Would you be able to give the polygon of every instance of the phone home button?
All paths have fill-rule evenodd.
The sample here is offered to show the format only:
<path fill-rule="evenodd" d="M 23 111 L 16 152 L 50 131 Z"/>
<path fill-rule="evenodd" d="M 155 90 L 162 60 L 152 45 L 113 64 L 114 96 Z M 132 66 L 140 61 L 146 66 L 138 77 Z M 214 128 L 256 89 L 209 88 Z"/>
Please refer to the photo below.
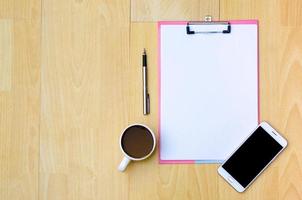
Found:
<path fill-rule="evenodd" d="M 228 177 L 228 181 L 231 183 L 233 183 L 233 181 L 231 177 Z"/>

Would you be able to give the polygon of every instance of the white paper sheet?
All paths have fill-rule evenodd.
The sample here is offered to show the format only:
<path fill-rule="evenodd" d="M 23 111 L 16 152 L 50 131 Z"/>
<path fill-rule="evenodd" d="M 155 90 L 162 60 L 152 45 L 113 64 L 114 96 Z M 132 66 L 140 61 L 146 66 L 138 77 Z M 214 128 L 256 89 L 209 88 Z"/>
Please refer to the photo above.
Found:
<path fill-rule="evenodd" d="M 160 32 L 160 83 L 160 160 L 203 160 L 207 162 L 224 160 L 251 132 L 258 124 L 258 40 L 256 24 L 234 24 L 230 34 L 202 34 L 186 35 L 186 25 L 166 25 L 162 24 Z"/>

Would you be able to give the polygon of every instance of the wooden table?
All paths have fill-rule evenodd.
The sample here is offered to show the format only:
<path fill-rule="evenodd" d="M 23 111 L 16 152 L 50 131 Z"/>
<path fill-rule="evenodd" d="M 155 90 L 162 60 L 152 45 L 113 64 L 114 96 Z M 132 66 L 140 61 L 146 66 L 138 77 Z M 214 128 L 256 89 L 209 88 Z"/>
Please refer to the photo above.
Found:
<path fill-rule="evenodd" d="M 302 199 L 302 0 L 296 0 L 170 0 L 28 0 L 24 1 L 12 0 L 0 0 L 0 200 L 71 199 L 100 199 L 104 200 L 119 199 L 226 199 L 230 200 L 241 199 L 287 199 L 291 200 Z M 143 162 L 131 164 L 125 173 L 118 172 L 117 167 L 122 157 L 118 144 L 120 133 L 125 126 L 133 122 L 145 123 L 155 131 L 157 127 L 157 32 L 156 20 L 200 20 L 207 14 L 212 15 L 214 19 L 259 19 L 260 29 L 260 77 L 261 119 L 269 122 L 288 138 L 289 144 L 287 149 L 244 194 L 240 194 L 234 191 L 216 172 L 218 165 L 214 164 L 188 165 L 158 165 L 157 151 L 151 158 Z M 142 115 L 141 71 L 141 54 L 144 47 L 148 49 L 151 105 L 151 114 L 146 117 Z"/>

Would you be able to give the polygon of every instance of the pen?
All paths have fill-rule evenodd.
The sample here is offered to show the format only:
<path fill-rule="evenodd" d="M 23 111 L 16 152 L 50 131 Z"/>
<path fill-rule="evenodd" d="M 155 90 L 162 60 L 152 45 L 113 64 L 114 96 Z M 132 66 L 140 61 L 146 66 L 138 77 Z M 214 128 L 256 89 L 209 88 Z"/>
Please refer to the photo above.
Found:
<path fill-rule="evenodd" d="M 143 84 L 143 114 L 146 115 L 150 113 L 150 99 L 147 86 L 147 58 L 146 51 L 145 48 L 142 57 L 142 68 Z"/>

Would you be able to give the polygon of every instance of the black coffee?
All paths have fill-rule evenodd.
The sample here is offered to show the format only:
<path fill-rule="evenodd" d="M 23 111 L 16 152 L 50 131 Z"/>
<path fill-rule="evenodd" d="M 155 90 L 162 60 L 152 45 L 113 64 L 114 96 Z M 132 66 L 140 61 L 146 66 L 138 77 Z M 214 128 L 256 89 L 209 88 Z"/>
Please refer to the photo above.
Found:
<path fill-rule="evenodd" d="M 125 152 L 130 156 L 134 158 L 142 158 L 148 155 L 152 150 L 154 143 L 152 135 L 147 128 L 146 128 L 142 126 L 136 125 L 128 128 L 124 133 L 121 140 L 122 147 Z"/>

